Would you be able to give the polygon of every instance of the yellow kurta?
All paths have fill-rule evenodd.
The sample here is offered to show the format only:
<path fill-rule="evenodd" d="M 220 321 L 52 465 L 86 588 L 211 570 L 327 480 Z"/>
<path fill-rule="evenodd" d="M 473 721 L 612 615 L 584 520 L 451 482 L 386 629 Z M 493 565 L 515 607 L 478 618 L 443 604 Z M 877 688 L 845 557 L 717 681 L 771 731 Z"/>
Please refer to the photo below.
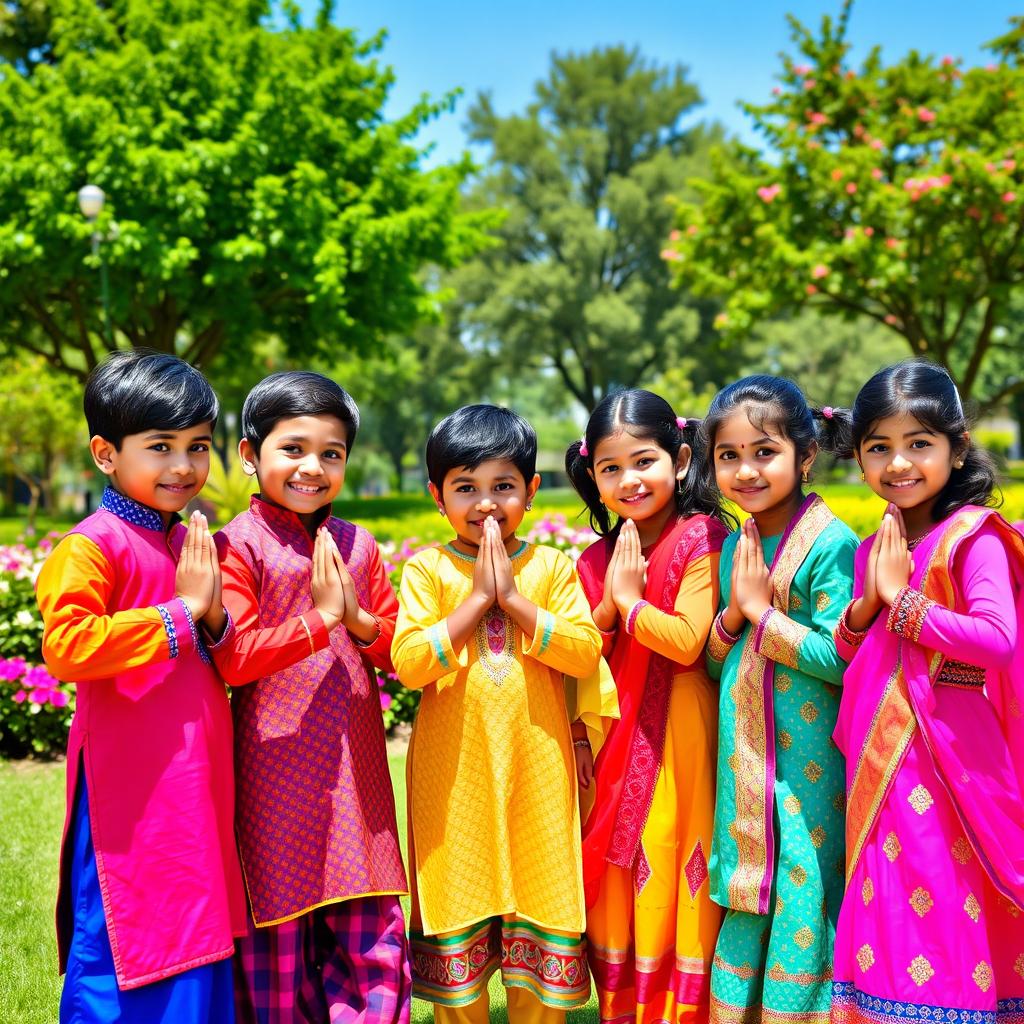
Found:
<path fill-rule="evenodd" d="M 540 608 L 535 634 L 529 638 L 496 606 L 487 613 L 461 651 L 453 650 L 445 619 L 471 594 L 474 560 L 448 547 L 420 551 L 404 568 L 393 654 L 395 669 L 404 685 L 424 690 L 407 759 L 413 928 L 429 936 L 456 930 L 492 917 L 510 915 L 548 929 L 579 934 L 585 919 L 574 758 L 562 674 L 583 677 L 596 673 L 602 642 L 570 559 L 558 550 L 524 544 L 511 559 L 517 589 Z"/>

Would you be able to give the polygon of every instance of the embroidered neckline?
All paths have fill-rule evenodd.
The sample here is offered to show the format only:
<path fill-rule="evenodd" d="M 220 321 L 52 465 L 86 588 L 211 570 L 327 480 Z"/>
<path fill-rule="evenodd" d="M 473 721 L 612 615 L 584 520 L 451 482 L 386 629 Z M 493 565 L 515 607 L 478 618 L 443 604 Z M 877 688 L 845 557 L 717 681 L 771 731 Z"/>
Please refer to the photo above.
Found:
<path fill-rule="evenodd" d="M 463 560 L 475 563 L 477 556 L 467 554 L 455 548 L 451 542 L 444 544 L 444 549 Z M 529 546 L 527 541 L 521 541 L 520 546 L 513 553 L 509 555 L 510 560 L 514 560 L 522 555 Z"/>
<path fill-rule="evenodd" d="M 277 505 L 263 498 L 258 494 L 252 494 L 250 498 L 250 511 L 268 523 L 292 530 L 311 539 L 315 538 L 317 529 L 332 518 L 332 505 L 326 505 L 317 511 L 317 517 L 314 522 L 312 533 L 308 530 L 297 514 L 291 510 Z"/>
<path fill-rule="evenodd" d="M 496 686 L 501 686 L 515 662 L 515 625 L 508 613 L 493 605 L 479 621 L 474 631 L 475 642 L 479 663 L 488 676 Z"/>
<path fill-rule="evenodd" d="M 113 514 L 124 521 L 137 526 L 163 533 L 165 529 L 163 518 L 159 512 L 125 495 L 108 485 L 104 490 L 98 506 Z M 175 514 L 169 525 L 172 525 L 181 518 Z"/>

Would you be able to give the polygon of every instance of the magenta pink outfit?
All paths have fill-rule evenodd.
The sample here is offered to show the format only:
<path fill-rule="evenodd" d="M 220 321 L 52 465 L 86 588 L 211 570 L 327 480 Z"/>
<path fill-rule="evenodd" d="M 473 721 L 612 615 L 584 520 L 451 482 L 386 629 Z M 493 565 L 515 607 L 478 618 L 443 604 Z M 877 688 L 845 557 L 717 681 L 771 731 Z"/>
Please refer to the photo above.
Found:
<path fill-rule="evenodd" d="M 849 660 L 835 740 L 847 758 L 847 891 L 837 925 L 832 1020 L 838 1024 L 932 1021 L 947 1024 L 1007 1024 L 1024 1021 L 1024 655 L 1016 643 L 1023 631 L 1024 541 L 993 511 L 966 507 L 937 525 L 914 549 L 915 570 L 909 584 L 864 635 L 850 632 L 845 614 L 836 631 L 837 651 Z M 857 550 L 854 596 L 861 595 L 871 537 Z"/>

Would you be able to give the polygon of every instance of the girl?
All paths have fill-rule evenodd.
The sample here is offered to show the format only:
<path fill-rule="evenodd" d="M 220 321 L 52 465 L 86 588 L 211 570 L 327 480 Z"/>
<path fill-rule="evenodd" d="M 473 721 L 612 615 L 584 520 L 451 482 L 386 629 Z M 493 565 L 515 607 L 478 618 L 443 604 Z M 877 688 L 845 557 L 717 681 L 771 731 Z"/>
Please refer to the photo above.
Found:
<path fill-rule="evenodd" d="M 727 526 L 697 441 L 695 423 L 677 417 L 665 400 L 645 390 L 627 390 L 608 396 L 593 410 L 583 440 L 568 448 L 567 472 L 590 512 L 591 523 L 603 536 L 582 554 L 578 567 L 618 690 L 621 712 L 596 760 L 594 799 L 582 833 L 589 959 L 597 987 L 601 1020 L 694 1021 L 707 1019 L 711 960 L 722 913 L 710 900 L 706 874 L 713 816 L 717 698 L 701 657 L 717 604 L 717 563 Z M 584 729 L 574 724 L 574 734 L 586 757 Z"/>
<path fill-rule="evenodd" d="M 582 941 L 584 917 L 574 756 L 562 674 L 597 675 L 601 642 L 569 559 L 562 552 L 521 542 L 516 533 L 540 481 L 535 469 L 537 442 L 533 429 L 516 413 L 487 404 L 460 408 L 432 430 L 426 452 L 431 494 L 454 531 L 451 543 L 419 552 L 404 568 L 393 653 L 395 669 L 404 684 L 423 691 L 408 755 L 409 863 L 413 883 L 411 937 L 415 994 L 434 1003 L 434 1019 L 442 1024 L 488 1024 L 487 980 L 500 967 L 512 1024 L 560 1024 L 567 1009 L 586 1004 L 591 990 Z"/>
<path fill-rule="evenodd" d="M 890 502 L 880 530 L 857 550 L 854 600 L 837 626 L 837 647 L 850 662 L 835 739 L 847 757 L 847 896 L 838 923 L 833 1018 L 838 1021 L 1010 1021 L 1024 1014 L 1024 721 L 1024 652 L 1015 649 L 1023 607 L 1024 540 L 991 509 L 995 473 L 990 458 L 970 441 L 961 398 L 946 371 L 923 362 L 905 362 L 878 372 L 859 393 L 852 412 L 852 448 L 870 488 Z"/>
<path fill-rule="evenodd" d="M 819 448 L 833 448 L 836 423 L 831 409 L 814 412 L 793 382 L 760 374 L 740 380 L 716 395 L 703 426 L 720 491 L 751 517 L 725 541 L 720 569 L 722 610 L 715 621 L 708 647 L 708 668 L 721 682 L 717 801 L 710 871 L 713 898 L 728 909 L 717 944 L 712 977 L 712 1021 L 787 1020 L 827 1022 L 830 1009 L 834 931 L 843 891 L 843 764 L 831 738 L 844 666 L 836 651 L 831 632 L 851 593 L 856 537 L 817 496 L 802 493 Z"/>

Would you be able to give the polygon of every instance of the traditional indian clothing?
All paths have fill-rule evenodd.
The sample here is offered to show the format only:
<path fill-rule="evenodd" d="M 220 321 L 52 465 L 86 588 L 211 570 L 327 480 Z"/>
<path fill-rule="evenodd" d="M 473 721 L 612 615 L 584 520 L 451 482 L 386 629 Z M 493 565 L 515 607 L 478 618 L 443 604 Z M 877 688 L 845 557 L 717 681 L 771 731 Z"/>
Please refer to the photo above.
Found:
<path fill-rule="evenodd" d="M 847 756 L 847 896 L 838 921 L 833 1019 L 839 1024 L 939 1021 L 954 1024 L 1006 1024 L 1024 1021 L 1024 648 L 1020 644 L 1024 614 L 1024 539 L 992 510 L 966 506 L 938 524 L 913 547 L 914 569 L 908 585 L 864 635 L 852 632 L 845 615 L 837 627 L 836 644 L 850 661 L 835 739 Z M 857 552 L 855 595 L 860 593 L 872 542 L 868 538 Z"/>
<path fill-rule="evenodd" d="M 707 862 L 711 847 L 717 738 L 717 689 L 704 670 L 703 651 L 718 604 L 718 559 L 727 528 L 709 516 L 672 517 L 653 546 L 643 552 L 648 564 L 644 600 L 631 611 L 626 624 L 604 634 L 604 651 L 616 684 L 621 714 L 596 757 L 593 804 L 584 822 L 582 845 L 586 896 L 588 953 L 603 1021 L 674 1022 L 707 1020 L 712 956 L 723 912 L 710 899 Z M 576 566 L 592 609 L 602 601 L 605 575 L 617 540 L 614 533 L 589 546 Z"/>
<path fill-rule="evenodd" d="M 239 1020 L 283 1024 L 304 1013 L 309 1019 L 407 1021 L 412 993 L 400 896 L 408 890 L 402 864 L 375 669 L 388 670 L 397 603 L 375 542 L 367 530 L 324 514 L 309 530 L 296 514 L 253 496 L 249 509 L 220 532 L 224 605 L 232 621 L 212 654 L 225 680 L 233 687 L 238 842 L 253 916 L 248 933 L 239 944 L 236 975 Z M 331 532 L 354 583 L 360 607 L 376 617 L 380 631 L 370 644 L 357 644 L 342 626 L 329 633 L 313 604 L 310 587 L 315 529 L 322 524 Z"/>
<path fill-rule="evenodd" d="M 713 898 L 728 909 L 717 944 L 712 975 L 711 1019 L 726 1024 L 823 1024 L 828 1020 L 832 988 L 835 925 L 843 893 L 844 835 L 843 759 L 832 740 L 845 664 L 838 654 L 831 634 L 851 595 L 856 537 L 815 494 L 805 500 L 783 534 L 760 539 L 773 584 L 773 603 L 756 626 L 747 624 L 739 638 L 728 635 L 717 617 L 709 640 L 708 663 L 711 674 L 721 679 L 717 801 L 710 868 Z M 720 566 L 722 610 L 730 601 L 732 564 L 739 532 L 726 539 Z"/>
<path fill-rule="evenodd" d="M 460 652 L 453 650 L 446 619 L 471 594 L 475 559 L 449 546 L 426 549 L 405 564 L 400 589 L 400 610 L 393 651 L 396 672 L 405 685 L 423 690 L 408 754 L 409 860 L 413 884 L 411 934 L 415 994 L 434 1002 L 437 1019 L 488 1019 L 486 981 L 499 966 L 508 991 L 511 1019 L 559 1019 L 566 1009 L 586 1004 L 591 986 L 583 945 L 584 911 L 575 766 L 563 676 L 596 677 L 602 642 L 570 560 L 564 553 L 523 543 L 510 558 L 516 589 L 538 607 L 536 630 L 528 639 L 507 613 L 493 605 Z"/>
<path fill-rule="evenodd" d="M 188 608 L 175 594 L 176 566 L 186 529 L 175 521 L 166 529 L 160 513 L 108 487 L 97 510 L 61 540 L 43 566 L 36 587 L 44 624 L 43 657 L 55 677 L 77 683 L 77 703 L 69 737 L 67 763 L 67 809 L 62 840 L 57 922 L 60 965 L 67 973 L 61 1005 L 61 1021 L 231 1021 L 230 962 L 236 935 L 245 934 L 245 902 L 233 831 L 232 723 L 225 690 L 200 643 Z"/>

